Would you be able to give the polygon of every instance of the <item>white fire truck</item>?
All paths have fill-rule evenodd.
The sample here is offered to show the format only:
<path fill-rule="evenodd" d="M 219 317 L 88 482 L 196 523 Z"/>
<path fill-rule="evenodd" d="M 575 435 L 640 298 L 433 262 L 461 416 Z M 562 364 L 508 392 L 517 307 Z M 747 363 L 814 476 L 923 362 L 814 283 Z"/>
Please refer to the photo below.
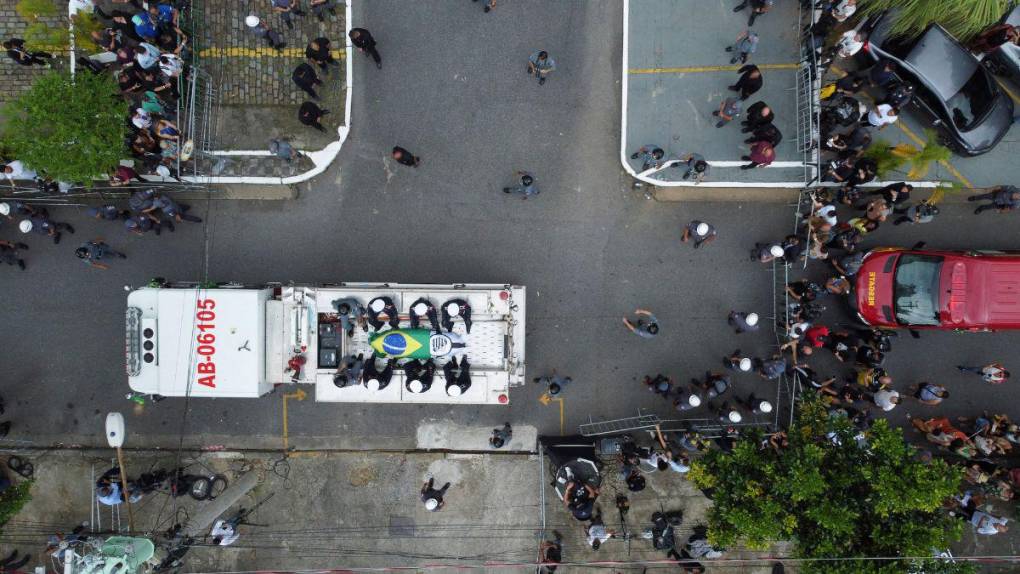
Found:
<path fill-rule="evenodd" d="M 437 285 L 348 283 L 322 286 L 268 285 L 254 287 L 234 285 L 204 286 L 157 281 L 128 294 L 126 320 L 126 368 L 131 389 L 138 393 L 176 397 L 260 397 L 280 385 L 315 384 L 315 399 L 320 402 L 508 404 L 510 387 L 522 385 L 525 379 L 525 287 L 484 284 Z M 381 376 L 346 378 L 337 372 L 360 356 L 371 370 L 385 373 Z M 443 367 L 453 359 L 459 362 L 458 368 L 447 382 Z M 423 365 L 435 368 L 427 383 L 418 373 Z M 462 371 L 465 357 L 470 363 L 469 375 Z M 406 373 L 409 362 L 413 376 Z"/>

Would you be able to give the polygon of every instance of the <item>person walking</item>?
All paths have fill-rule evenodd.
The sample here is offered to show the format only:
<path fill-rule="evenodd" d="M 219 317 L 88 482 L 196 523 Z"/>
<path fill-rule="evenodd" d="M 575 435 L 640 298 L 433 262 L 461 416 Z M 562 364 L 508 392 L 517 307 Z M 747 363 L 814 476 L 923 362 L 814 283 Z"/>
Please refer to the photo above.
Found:
<path fill-rule="evenodd" d="M 702 398 L 696 388 L 691 386 L 677 386 L 676 391 L 676 397 L 673 402 L 674 409 L 679 412 L 683 412 L 689 410 L 699 407 L 702 403 Z"/>
<path fill-rule="evenodd" d="M 730 59 L 730 64 L 736 64 L 738 61 L 743 64 L 747 62 L 748 58 L 756 51 L 759 42 L 759 38 L 757 34 L 747 29 L 740 34 L 736 39 L 734 44 L 726 48 L 725 51 L 736 54 Z"/>
<path fill-rule="evenodd" d="M 739 12 L 750 5 L 751 7 L 751 13 L 748 22 L 748 27 L 753 26 L 757 16 L 768 12 L 774 6 L 774 0 L 743 0 L 742 3 L 732 9 L 735 12 Z"/>
<path fill-rule="evenodd" d="M 702 244 L 711 242 L 715 240 L 717 235 L 717 230 L 711 225 L 705 222 L 693 220 L 684 227 L 681 238 L 681 241 L 685 243 L 694 238 L 694 249 L 700 248 Z"/>
<path fill-rule="evenodd" d="M 266 22 L 254 15 L 248 15 L 245 20 L 245 24 L 256 36 L 264 39 L 272 49 L 281 50 L 287 45 L 280 34 L 269 26 Z"/>
<path fill-rule="evenodd" d="M 543 541 L 539 549 L 539 557 L 540 569 L 539 574 L 553 574 L 562 560 L 562 538 L 559 532 L 554 530 L 552 533 L 554 537 L 552 541 Z"/>
<path fill-rule="evenodd" d="M 522 200 L 526 200 L 530 197 L 539 193 L 534 176 L 528 172 L 517 170 L 514 176 L 517 180 L 518 184 L 511 187 L 503 187 L 503 193 L 508 194 L 518 194 L 522 196 Z"/>
<path fill-rule="evenodd" d="M 747 332 L 756 332 L 759 328 L 759 317 L 757 313 L 751 312 L 750 313 L 738 312 L 731 310 L 728 316 L 728 324 L 735 329 L 735 333 L 739 334 Z"/>
<path fill-rule="evenodd" d="M 774 409 L 772 403 L 768 400 L 757 398 L 753 392 L 745 399 L 738 396 L 734 398 L 735 402 L 755 415 L 760 414 L 770 414 Z"/>
<path fill-rule="evenodd" d="M 299 9 L 298 0 L 271 0 L 273 12 L 279 14 L 284 23 L 287 25 L 288 29 L 293 30 L 293 16 L 305 16 L 304 12 Z"/>
<path fill-rule="evenodd" d="M 373 59 L 378 69 L 381 69 L 381 57 L 376 47 L 376 42 L 373 36 L 367 29 L 361 28 L 354 28 L 348 33 L 352 44 L 360 51 Z"/>
<path fill-rule="evenodd" d="M 527 69 L 529 75 L 534 75 L 538 80 L 539 85 L 544 84 L 549 73 L 555 70 L 556 66 L 555 61 L 550 57 L 546 51 L 537 51 L 529 57 Z"/>
<path fill-rule="evenodd" d="M 507 444 L 511 439 L 512 435 L 512 426 L 507 421 L 502 428 L 493 429 L 492 434 L 489 440 L 489 443 L 492 448 L 497 449 L 501 448 Z"/>
<path fill-rule="evenodd" d="M 310 6 L 313 13 L 320 22 L 325 22 L 325 13 L 328 11 L 330 15 L 337 17 L 336 7 L 337 5 L 337 0 L 310 0 Z"/>
<path fill-rule="evenodd" d="M 168 195 L 164 193 L 160 193 L 155 199 L 153 203 L 165 216 L 178 222 L 188 221 L 198 223 L 202 222 L 201 218 L 185 213 L 190 209 L 190 205 L 186 204 L 179 204 Z"/>
<path fill-rule="evenodd" d="M 484 4 L 484 12 L 487 13 L 496 7 L 496 0 L 486 0 Z M 474 2 L 478 2 L 478 0 L 471 0 Z"/>
<path fill-rule="evenodd" d="M 441 510 L 445 505 L 444 496 L 451 484 L 450 482 L 445 483 L 443 487 L 438 490 L 434 489 L 434 478 L 432 476 L 422 485 L 420 497 L 426 509 L 433 512 Z"/>
<path fill-rule="evenodd" d="M 19 228 L 22 233 L 28 233 L 33 232 L 51 237 L 55 245 L 60 243 L 63 231 L 74 234 L 74 228 L 70 225 L 66 223 L 52 221 L 46 214 L 39 212 L 26 219 L 22 220 L 19 224 Z"/>
<path fill-rule="evenodd" d="M 1001 214 L 1015 209 L 1020 206 L 1020 192 L 1014 185 L 1004 185 L 995 188 L 991 191 L 983 194 L 973 195 L 967 198 L 968 201 L 979 201 L 990 200 L 991 203 L 978 206 L 974 211 L 974 214 L 979 214 L 984 211 L 994 209 Z"/>
<path fill-rule="evenodd" d="M 933 204 L 922 202 L 922 203 L 904 208 L 894 209 L 894 213 L 899 214 L 905 214 L 898 218 L 892 224 L 899 225 L 903 223 L 920 224 L 929 223 L 939 214 L 939 210 L 937 206 Z"/>
<path fill-rule="evenodd" d="M 30 52 L 26 50 L 22 39 L 16 38 L 12 38 L 3 42 L 3 46 L 10 58 L 18 64 L 26 66 L 39 65 L 45 67 L 50 67 L 53 55 L 46 52 Z"/>
<path fill-rule="evenodd" d="M 740 349 L 736 349 L 730 356 L 723 358 L 723 364 L 725 368 L 735 371 L 750 372 L 752 368 L 752 360 L 749 358 L 742 355 Z M 754 322 L 757 324 L 757 317 Z"/>
<path fill-rule="evenodd" d="M 743 417 L 739 410 L 730 406 L 728 402 L 723 402 L 716 412 L 719 421 L 725 424 L 734 424 L 742 422 Z M 714 405 L 709 405 L 710 408 L 714 409 Z"/>
<path fill-rule="evenodd" d="M 323 109 L 313 102 L 306 101 L 299 107 L 298 120 L 304 125 L 315 128 L 322 132 L 327 132 L 326 128 L 320 123 L 323 116 L 331 112 L 327 109 Z"/>
<path fill-rule="evenodd" d="M 85 263 L 92 267 L 105 270 L 110 268 L 105 264 L 100 261 L 111 256 L 123 259 L 127 259 L 125 254 L 114 250 L 100 238 L 84 243 L 75 251 L 75 255 Z"/>
<path fill-rule="evenodd" d="M 306 46 L 305 55 L 308 60 L 320 67 L 325 75 L 329 75 L 329 65 L 339 66 L 339 63 L 333 56 L 330 49 L 331 43 L 329 39 L 324 37 L 317 37 Z"/>
<path fill-rule="evenodd" d="M 606 529 L 600 508 L 597 507 L 589 525 L 585 527 L 586 540 L 588 545 L 594 550 L 598 550 L 602 544 L 615 536 L 615 532 Z"/>
<path fill-rule="evenodd" d="M 752 136 L 744 140 L 744 143 L 751 144 L 760 141 L 766 141 L 775 148 L 782 140 L 783 136 L 780 130 L 772 123 L 768 123 L 754 130 Z"/>
<path fill-rule="evenodd" d="M 898 391 L 887 389 L 882 389 L 869 396 L 871 402 L 879 408 L 886 412 L 892 411 L 902 400 Z"/>
<path fill-rule="evenodd" d="M 19 552 L 15 549 L 6 557 L 0 561 L 0 572 L 11 573 L 20 571 L 32 558 L 32 554 L 27 554 L 18 559 Z M 0 436 L 5 436 L 7 427 L 9 429 L 10 422 L 5 422 L 0 427 Z M 3 425 L 7 425 L 5 428 Z"/>
<path fill-rule="evenodd" d="M 22 270 L 26 269 L 25 261 L 19 256 L 19 250 L 28 250 L 28 245 L 18 242 L 13 242 L 4 240 L 0 240 L 0 263 L 5 263 L 9 265 L 16 265 Z M 2 414 L 2 409 L 0 409 L 0 414 Z"/>
<path fill-rule="evenodd" d="M 628 317 L 623 318 L 624 325 L 633 333 L 644 338 L 653 338 L 659 333 L 659 325 L 657 319 L 650 311 L 638 308 L 634 313 L 639 316 L 633 323 Z"/>
<path fill-rule="evenodd" d="M 323 83 L 317 76 L 314 69 L 307 63 L 303 62 L 296 67 L 292 74 L 292 79 L 297 86 L 308 94 L 314 99 L 321 99 L 313 87 L 317 85 L 323 85 Z"/>
<path fill-rule="evenodd" d="M 765 167 L 771 164 L 775 158 L 775 152 L 773 147 L 768 141 L 760 141 L 751 145 L 750 154 L 746 156 L 741 156 L 741 159 L 749 161 L 749 164 L 740 166 L 740 169 L 744 170 Z"/>
<path fill-rule="evenodd" d="M 742 106 L 740 99 L 730 97 L 721 102 L 717 110 L 713 111 L 712 115 L 720 118 L 714 127 L 721 128 L 740 115 Z"/>
<path fill-rule="evenodd" d="M 413 154 L 408 150 L 399 146 L 394 146 L 391 152 L 391 157 L 399 163 L 406 166 L 417 168 L 421 162 L 421 158 Z"/>
<path fill-rule="evenodd" d="M 935 406 L 939 404 L 945 399 L 949 397 L 948 391 L 942 386 L 927 382 L 921 382 L 916 386 L 913 394 L 914 398 L 918 399 L 920 403 L 930 406 Z"/>
<path fill-rule="evenodd" d="M 661 161 L 665 154 L 664 150 L 660 147 L 654 144 L 648 144 L 640 148 L 630 156 L 631 159 L 643 161 L 641 171 L 645 171 L 651 168 L 657 168 L 661 166 Z"/>
<path fill-rule="evenodd" d="M 984 381 L 993 384 L 999 384 L 1003 383 L 1009 379 L 1011 373 L 998 363 L 993 363 L 980 367 L 956 366 L 960 372 L 972 373 L 981 376 Z"/>
<path fill-rule="evenodd" d="M 286 138 L 274 138 L 270 140 L 268 148 L 271 154 L 276 157 L 284 160 L 290 163 L 300 155 Z"/>
<path fill-rule="evenodd" d="M 739 68 L 738 73 L 741 74 L 738 80 L 734 85 L 728 86 L 728 89 L 739 92 L 741 100 L 745 100 L 750 96 L 760 90 L 763 85 L 763 76 L 757 65 L 749 64 Z"/>
<path fill-rule="evenodd" d="M 669 399 L 673 388 L 673 383 L 672 379 L 661 374 L 657 374 L 655 377 L 645 376 L 643 382 L 649 391 L 659 395 L 665 399 Z"/>
<path fill-rule="evenodd" d="M 772 123 L 775 117 L 771 108 L 764 101 L 759 101 L 749 106 L 745 118 L 742 122 L 742 133 L 752 132 Z"/>

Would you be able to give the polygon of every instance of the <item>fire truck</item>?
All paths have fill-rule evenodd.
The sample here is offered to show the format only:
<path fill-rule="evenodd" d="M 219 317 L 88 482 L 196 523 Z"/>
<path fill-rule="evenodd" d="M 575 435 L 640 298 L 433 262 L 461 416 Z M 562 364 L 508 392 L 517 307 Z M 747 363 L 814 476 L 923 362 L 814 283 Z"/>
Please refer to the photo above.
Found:
<path fill-rule="evenodd" d="M 510 388 L 525 384 L 525 286 L 482 284 L 437 285 L 377 283 L 346 283 L 311 286 L 272 284 L 251 286 L 233 284 L 203 285 L 155 280 L 147 286 L 129 291 L 126 314 L 126 369 L 130 388 L 136 393 L 169 397 L 260 397 L 280 386 L 311 384 L 318 402 L 489 404 L 508 404 Z M 351 376 L 353 363 L 364 374 Z"/>

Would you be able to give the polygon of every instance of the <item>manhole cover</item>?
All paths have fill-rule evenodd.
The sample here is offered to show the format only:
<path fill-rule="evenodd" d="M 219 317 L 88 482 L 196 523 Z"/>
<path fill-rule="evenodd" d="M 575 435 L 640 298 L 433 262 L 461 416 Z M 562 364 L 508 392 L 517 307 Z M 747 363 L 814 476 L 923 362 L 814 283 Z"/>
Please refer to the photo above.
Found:
<path fill-rule="evenodd" d="M 395 537 L 414 537 L 415 524 L 413 518 L 409 517 L 395 516 L 389 516 L 389 535 Z"/>

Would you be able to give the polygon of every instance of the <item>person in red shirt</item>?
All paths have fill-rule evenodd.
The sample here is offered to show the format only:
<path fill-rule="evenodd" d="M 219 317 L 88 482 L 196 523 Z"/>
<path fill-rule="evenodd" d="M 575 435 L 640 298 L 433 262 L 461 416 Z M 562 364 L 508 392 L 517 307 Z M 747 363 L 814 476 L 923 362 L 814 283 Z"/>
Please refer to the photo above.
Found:
<path fill-rule="evenodd" d="M 750 156 L 741 156 L 741 159 L 752 162 L 748 164 L 740 166 L 740 169 L 746 170 L 761 167 L 765 167 L 771 164 L 775 158 L 775 151 L 772 145 L 766 141 L 760 141 L 752 144 L 750 150 Z"/>
<path fill-rule="evenodd" d="M 822 348 L 828 339 L 830 332 L 829 328 L 823 325 L 815 326 L 807 330 L 804 335 L 804 339 L 811 347 Z"/>

